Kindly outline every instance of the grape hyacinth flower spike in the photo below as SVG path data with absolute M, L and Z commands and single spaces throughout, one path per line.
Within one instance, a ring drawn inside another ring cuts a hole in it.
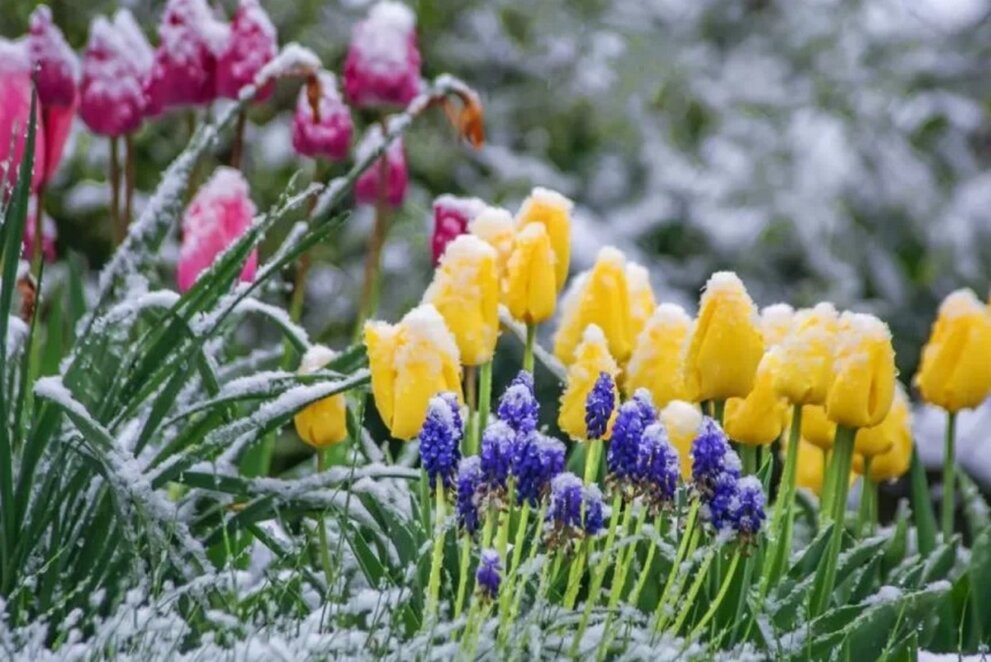
M 603 509 L 601 493 L 596 486 L 586 486 L 574 473 L 566 472 L 559 475 L 552 480 L 550 502 L 545 521 L 546 542 L 550 547 L 568 549 L 576 542 L 584 537 L 597 535 L 603 528 Z
M 699 434 L 694 441 L 691 448 L 693 482 L 698 493 L 704 497 L 711 496 L 720 475 L 726 472 L 738 478 L 740 471 L 740 460 L 730 446 L 725 433 L 716 421 L 708 417 L 704 420 Z
M 462 459 L 459 466 L 457 478 L 456 509 L 458 524 L 468 535 L 473 535 L 478 529 L 480 524 L 479 505 L 480 488 L 482 484 L 482 472 L 479 456 L 473 456 Z
M 497 411 L 498 418 L 520 434 L 527 434 L 536 430 L 538 424 L 540 407 L 534 393 L 534 385 L 532 373 L 521 370 L 504 392 L 500 399 Z
M 741 544 L 746 546 L 755 544 L 766 518 L 765 507 L 766 498 L 760 481 L 754 476 L 746 476 L 738 481 L 736 498 L 731 505 L 729 516 Z
M 509 425 L 502 421 L 495 421 L 488 426 L 483 434 L 480 451 L 480 465 L 483 478 L 484 489 L 489 493 L 501 495 L 506 489 L 513 457 L 516 434 Z
M 616 387 L 613 378 L 607 372 L 601 372 L 586 400 L 586 407 L 585 420 L 587 431 L 587 439 L 592 440 L 597 440 L 605 437 L 609 420 L 613 412 L 616 398 Z
M 516 494 L 519 505 L 526 502 L 532 507 L 536 507 L 549 490 L 553 479 L 564 470 L 566 449 L 563 443 L 556 439 L 546 436 L 535 431 L 529 433 L 518 437 L 514 450 L 512 473 L 516 481 Z
M 639 389 L 632 399 L 620 406 L 615 421 L 606 458 L 609 482 L 615 487 L 624 488 L 630 486 L 637 476 L 640 441 L 645 429 L 655 421 L 657 414 L 652 404 L 649 392 L 644 389 Z
M 680 472 L 680 462 L 677 450 L 671 445 L 664 427 L 661 423 L 652 423 L 643 431 L 638 449 L 636 460 L 636 485 L 647 506 L 655 513 L 671 507 L 675 499 Z
M 476 582 L 478 593 L 483 599 L 491 601 L 495 599 L 498 595 L 501 582 L 501 564 L 499 555 L 497 551 L 493 549 L 486 549 L 482 551 L 478 568 L 476 572 Z
M 427 474 L 431 488 L 436 489 L 439 482 L 446 489 L 453 488 L 455 481 L 455 472 L 460 459 L 460 444 L 463 434 L 463 425 L 456 396 L 451 393 L 443 393 L 433 397 L 429 402 L 426 417 L 419 436 L 421 458 L 423 467 Z

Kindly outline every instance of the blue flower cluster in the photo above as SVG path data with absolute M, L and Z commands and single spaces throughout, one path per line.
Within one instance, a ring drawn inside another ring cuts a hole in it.
M 428 476 L 431 488 L 435 489 L 439 478 L 445 488 L 452 488 L 458 463 L 460 459 L 460 446 L 464 432 L 464 426 L 460 411 L 460 406 L 455 395 L 451 393 L 445 393 L 432 397 L 429 402 L 424 422 L 419 435 L 420 451 L 422 465 Z
M 609 420 L 615 407 L 616 399 L 616 386 L 612 376 L 605 372 L 601 372 L 586 399 L 585 418 L 587 440 L 602 439 L 606 434 Z
M 457 481 L 456 509 L 458 525 L 471 536 L 479 527 L 480 523 L 479 510 L 479 489 L 482 483 L 482 474 L 480 458 L 475 455 L 461 460 L 458 472 Z
M 739 481 L 737 498 L 730 512 L 731 522 L 743 542 L 750 542 L 760 531 L 766 518 L 766 514 L 764 508 L 766 500 L 762 485 L 755 476 L 746 476 Z
M 481 552 L 480 561 L 476 573 L 476 584 L 478 592 L 484 599 L 493 600 L 497 597 L 501 581 L 501 565 L 500 558 L 496 550 L 492 549 L 486 549 Z
M 483 434 L 480 449 L 480 457 L 482 474 L 489 490 L 504 490 L 509 476 L 517 437 L 516 433 L 505 421 L 497 420 L 488 425 Z
M 606 459 L 607 468 L 610 481 L 622 487 L 635 480 L 637 473 L 639 449 L 644 430 L 656 420 L 657 413 L 650 400 L 650 393 L 644 389 L 639 389 L 632 399 L 620 406 L 614 424 Z
M 674 501 L 680 476 L 680 462 L 678 452 L 670 443 L 666 430 L 662 424 L 655 422 L 646 427 L 641 436 L 638 447 L 635 471 L 636 485 L 647 506 L 655 512 L 671 505 Z
M 562 442 L 534 431 L 526 435 L 518 437 L 514 449 L 512 471 L 516 481 L 516 492 L 518 503 L 528 502 L 531 507 L 536 507 L 548 490 L 552 479 L 563 471 L 565 464 L 566 448 Z
M 497 410 L 497 416 L 518 433 L 526 434 L 537 429 L 539 417 L 539 404 L 536 399 L 532 374 L 524 370 L 517 375 L 504 392 L 500 400 Z
M 694 441 L 691 448 L 693 481 L 696 489 L 704 499 L 710 498 L 720 477 L 724 473 L 729 473 L 736 477 L 740 474 L 740 460 L 729 444 L 728 438 L 716 421 L 710 418 L 706 418 L 703 423 L 699 434 Z
M 550 502 L 545 518 L 546 540 L 550 547 L 568 546 L 581 537 L 597 535 L 602 530 L 604 523 L 602 496 L 596 485 L 586 486 L 574 473 L 566 472 L 558 475 L 551 482 Z

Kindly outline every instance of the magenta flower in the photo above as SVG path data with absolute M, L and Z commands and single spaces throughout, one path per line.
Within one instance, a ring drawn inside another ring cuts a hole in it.
M 219 256 L 248 229 L 257 210 L 249 196 L 248 183 L 237 169 L 222 166 L 217 168 L 212 176 L 199 190 L 187 209 L 182 220 L 182 235 L 177 274 L 178 287 L 181 292 L 189 290 L 201 273 L 214 263 Z M 257 265 L 257 251 L 252 251 L 240 275 L 242 281 L 253 281 Z
M 433 216 L 434 224 L 432 240 L 432 246 L 433 262 L 436 267 L 448 243 L 458 236 L 467 232 L 469 222 L 487 206 L 481 199 L 470 197 L 458 197 L 451 195 L 441 195 L 434 200 L 433 207 Z
M 359 204 L 376 205 L 381 195 L 386 203 L 395 208 L 401 206 L 406 194 L 409 179 L 404 150 L 400 137 L 389 145 L 384 155 L 359 177 L 355 185 L 356 200 Z M 383 141 L 383 134 L 380 126 L 374 125 L 368 131 L 356 149 L 356 160 L 362 160 Z M 380 184 L 384 169 L 385 182 Z
M 241 88 L 252 82 L 260 69 L 276 56 L 278 48 L 276 31 L 267 14 L 257 0 L 240 0 L 231 25 L 230 38 L 224 51 L 219 59 L 217 67 L 217 94 L 222 97 L 236 99 Z M 268 83 L 256 96 L 256 100 L 264 100 L 270 96 L 274 88 L 274 83 Z
M 42 225 L 42 254 L 46 262 L 52 263 L 56 261 L 56 248 L 55 244 L 57 236 L 56 226 L 50 217 L 44 215 Z M 22 248 L 22 257 L 29 260 L 34 253 L 34 248 L 36 221 L 36 215 L 33 211 L 28 213 L 26 220 Z
M 97 17 L 91 25 L 87 46 L 84 54 L 79 113 L 84 122 L 94 133 L 107 136 L 118 136 L 133 132 L 141 125 L 145 106 L 143 85 L 151 70 L 153 55 L 151 48 L 129 10 L 123 9 L 114 14 L 112 23 L 103 17 Z
M 405 106 L 419 93 L 421 57 L 417 45 L 414 16 L 410 9 L 398 2 L 384 0 L 372 7 L 366 19 L 360 22 L 354 27 L 344 67 L 344 84 L 346 97 L 351 104 L 359 108 L 380 105 Z
M 46 5 L 39 5 L 30 16 L 30 32 L 27 39 L 31 62 L 37 69 L 37 82 L 38 98 L 41 105 L 64 107 L 72 106 L 76 99 L 76 90 L 79 77 L 79 60 L 66 41 L 60 29 L 53 24 L 51 11 Z
M 155 52 L 151 74 L 145 85 L 146 115 L 156 115 L 168 108 L 176 106 L 206 104 L 216 99 L 218 59 L 227 48 L 230 37 L 230 27 L 216 18 L 205 0 L 169 0 L 158 29 L 160 43 Z
M 6 168 L 6 183 L 12 186 L 16 180 L 20 164 L 23 157 L 30 114 L 32 91 L 31 68 L 29 54 L 23 43 L 0 39 L 0 176 Z M 44 176 L 45 136 L 40 117 L 36 112 L 37 126 L 32 187 L 36 191 Z M 4 180 L 0 178 L 0 189 L 4 187 Z M 0 190 L 0 200 L 5 197 L 4 192 Z
M 319 121 L 314 116 L 313 109 L 308 96 L 308 88 L 304 86 L 300 91 L 293 119 L 292 132 L 292 141 L 294 149 L 301 155 L 312 157 L 325 157 L 331 160 L 343 160 L 347 155 L 350 145 L 353 128 L 350 110 L 343 100 L 337 88 L 336 78 L 332 73 L 324 71 L 318 75 L 320 91 L 319 108 Z

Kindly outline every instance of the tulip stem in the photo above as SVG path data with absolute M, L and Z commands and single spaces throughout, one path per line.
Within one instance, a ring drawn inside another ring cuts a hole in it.
M 722 426 L 723 425 L 725 406 L 725 400 L 719 399 L 712 401 L 713 405 L 713 416 L 718 423 Z
M 359 337 L 365 321 L 376 312 L 381 266 L 381 256 L 389 229 L 389 212 L 387 203 L 388 167 L 387 157 L 384 153 L 377 165 L 379 169 L 377 185 L 377 196 L 374 212 L 374 224 L 364 265 L 363 282 L 359 310 L 355 332 L 355 340 Z
M 32 245 L 31 251 L 33 266 L 36 272 L 40 274 L 40 266 L 43 259 L 43 246 L 44 184 L 38 186 L 35 196 L 36 205 Z
M 839 554 L 841 550 L 847 497 L 850 483 L 849 478 L 857 429 L 838 424 L 827 481 L 832 484 L 832 492 L 828 506 L 831 511 L 827 520 L 832 522 L 833 527 L 825 554 L 824 561 L 820 564 L 812 595 L 811 614 L 813 618 L 821 614 L 827 606 L 834 587 Z
M 475 437 L 476 446 L 472 449 L 472 453 L 477 452 L 477 443 L 481 434 L 486 428 L 491 406 L 492 384 L 492 364 L 491 360 L 482 364 L 479 369 L 479 389 L 478 412 L 478 434 L 480 435 Z
M 124 198 L 124 209 L 122 223 L 122 235 L 126 236 L 131 221 L 133 204 L 133 195 L 135 187 L 135 153 L 133 139 L 133 134 L 126 134 L 124 137 L 125 153 L 124 178 L 125 179 Z
M 802 404 L 795 404 L 793 408 L 792 421 L 783 471 L 779 486 L 779 491 L 769 531 L 775 536 L 770 551 L 770 562 L 766 565 L 761 595 L 761 599 L 766 596 L 768 590 L 776 585 L 783 571 L 791 550 L 794 521 L 794 507 L 797 473 L 797 459 L 799 450 L 802 419 Z
M 757 466 L 757 453 L 759 447 L 747 444 L 740 444 L 740 454 L 742 462 L 742 471 L 744 476 L 756 474 Z
M 943 540 L 944 544 L 948 542 L 954 531 L 955 499 L 955 454 L 956 412 L 948 412 L 944 453 L 943 470 L 941 513 Z
M 237 115 L 233 139 L 231 154 L 231 167 L 240 170 L 243 152 L 243 142 L 246 123 L 246 112 L 243 108 Z
M 534 371 L 534 347 L 536 336 L 536 325 L 532 323 L 527 323 L 526 328 L 526 341 L 524 349 L 523 364 L 523 369 L 533 375 Z
M 428 584 L 428 593 L 423 624 L 424 628 L 432 625 L 436 617 L 438 606 L 441 577 L 441 568 L 443 560 L 444 532 L 444 522 L 446 515 L 446 499 L 444 493 L 443 480 L 438 480 L 435 489 L 434 537 L 430 572 Z
M 333 581 L 332 570 L 329 553 L 329 548 L 324 519 L 322 515 L 318 520 L 318 533 L 320 548 L 321 560 L 327 584 L 327 591 L 329 595 Z M 317 474 L 323 473 L 326 467 L 326 457 L 324 449 L 318 449 L 316 452 Z
M 858 515 L 857 531 L 859 536 L 872 535 L 876 529 L 877 511 L 877 485 L 870 476 L 872 457 L 866 456 L 864 462 L 861 490 L 861 500 Z
M 593 484 L 597 481 L 602 448 L 602 439 L 590 439 L 586 441 L 586 457 L 584 475 L 584 482 L 589 485 Z
M 123 241 L 123 234 L 121 230 L 120 215 L 120 165 L 118 157 L 118 138 L 115 136 L 110 137 L 110 162 L 109 166 L 110 170 L 109 176 L 110 178 L 111 194 L 110 209 L 111 229 L 113 244 L 115 248 Z

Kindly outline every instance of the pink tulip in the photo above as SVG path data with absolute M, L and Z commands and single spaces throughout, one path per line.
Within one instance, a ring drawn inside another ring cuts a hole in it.
M 184 292 L 191 288 L 200 274 L 214 263 L 220 255 L 248 229 L 257 210 L 249 197 L 248 184 L 239 170 L 223 166 L 216 169 L 213 175 L 199 190 L 187 209 L 182 221 L 182 239 L 179 258 L 177 276 L 179 291 Z M 252 251 L 240 275 L 242 281 L 253 281 L 257 265 L 257 251 Z
M 55 244 L 57 236 L 56 226 L 50 217 L 44 215 L 42 225 L 42 254 L 47 262 L 52 263 L 56 261 L 56 248 Z M 30 259 L 34 252 L 34 248 L 36 221 L 36 214 L 32 211 L 27 215 L 21 255 L 26 259 Z
M 11 186 L 16 182 L 21 161 L 23 157 L 31 107 L 32 87 L 30 58 L 24 43 L 0 39 L 0 174 L 6 169 L 6 183 Z M 40 115 L 36 113 L 37 129 L 31 189 L 36 190 L 41 183 L 45 169 L 45 135 Z M 1 190 L 5 182 L 0 178 Z M 6 196 L 0 191 L 0 200 Z M 10 148 L 13 142 L 13 153 Z
M 51 11 L 46 5 L 39 5 L 30 16 L 30 32 L 28 38 L 28 45 L 32 63 L 37 69 L 37 86 L 39 102 L 45 106 L 67 107 L 74 104 L 79 76 L 79 60 L 66 41 L 62 32 L 53 22 Z
M 444 252 L 447 244 L 458 236 L 467 232 L 469 222 L 478 214 L 485 209 L 486 205 L 482 200 L 472 197 L 458 197 L 451 195 L 441 195 L 434 200 L 433 207 L 434 229 L 432 239 L 433 264 L 436 266 Z
M 276 56 L 278 48 L 276 31 L 267 14 L 257 0 L 241 0 L 232 22 L 229 43 L 218 61 L 217 78 L 217 89 L 219 96 L 236 99 L 241 88 L 252 82 L 260 69 Z M 274 83 L 268 83 L 256 96 L 256 100 L 262 100 L 270 96 L 274 88 Z
M 314 116 L 313 109 L 309 99 L 307 86 L 301 89 L 294 114 L 292 132 L 292 142 L 295 149 L 301 155 L 312 157 L 325 157 L 331 160 L 343 160 L 347 155 L 350 145 L 353 128 L 350 110 L 343 100 L 337 88 L 336 78 L 332 73 L 324 71 L 319 74 L 320 97 L 319 102 L 319 122 Z
M 356 107 L 365 107 L 381 105 L 405 106 L 419 93 L 421 57 L 417 47 L 414 15 L 405 5 L 389 0 L 384 0 L 373 6 L 365 20 L 358 23 L 353 29 L 344 69 L 345 93 L 349 102 Z
M 385 170 L 384 201 L 394 208 L 401 206 L 408 186 L 408 173 L 403 145 L 400 139 L 396 139 L 390 145 L 383 156 L 359 177 L 355 185 L 356 200 L 360 204 L 374 205 L 378 203 L 380 192 L 380 181 L 383 168 L 383 157 L 385 161 Z M 381 144 L 383 137 L 381 129 L 378 125 L 373 125 L 356 149 L 356 156 L 359 161 L 369 154 L 376 146 Z
M 226 50 L 230 37 L 230 27 L 216 18 L 205 0 L 169 0 L 158 31 L 161 42 L 155 52 L 151 74 L 145 85 L 146 115 L 157 115 L 169 107 L 206 104 L 216 99 L 218 59 Z
M 130 12 L 124 8 L 115 14 L 112 23 L 103 17 L 96 18 L 91 25 L 89 38 L 84 57 L 79 111 L 82 119 L 94 133 L 109 136 L 119 136 L 135 131 L 141 124 L 145 108 L 143 85 L 151 70 L 153 56 L 151 48 Z

